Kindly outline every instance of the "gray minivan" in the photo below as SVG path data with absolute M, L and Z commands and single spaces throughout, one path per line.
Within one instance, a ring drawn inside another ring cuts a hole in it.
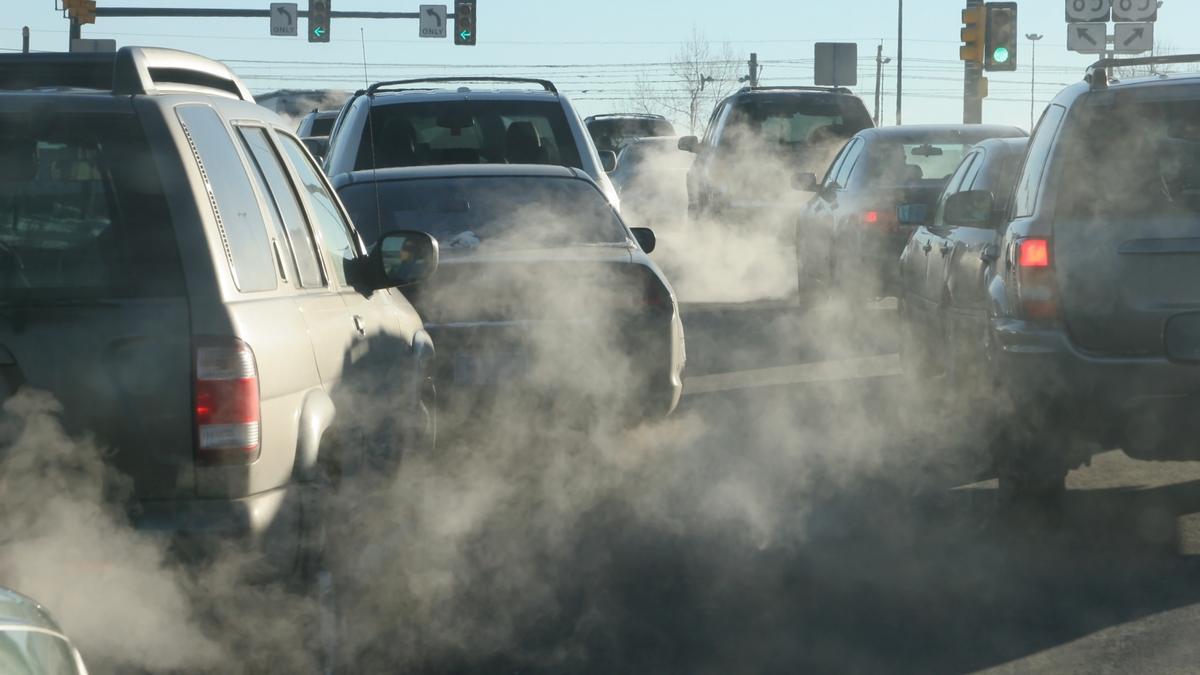
M 436 242 L 420 232 L 392 232 L 368 252 L 320 169 L 284 120 L 255 103 L 243 84 L 223 64 L 175 50 L 127 47 L 114 54 L 0 55 L 0 401 L 30 387 L 56 396 L 67 431 L 90 435 L 111 451 L 111 462 L 133 487 L 128 511 L 137 527 L 169 534 L 182 550 L 202 553 L 236 535 L 259 545 L 274 569 L 294 570 L 321 524 L 302 508 L 310 485 L 333 464 L 342 472 L 368 448 L 394 454 L 432 440 L 431 344 L 420 318 L 396 288 L 425 279 L 437 265 Z

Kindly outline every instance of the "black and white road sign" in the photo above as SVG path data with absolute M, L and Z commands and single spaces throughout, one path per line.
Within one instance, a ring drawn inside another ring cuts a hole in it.
M 270 35 L 275 36 L 298 36 L 298 14 L 297 3 L 270 3 Z
M 1103 53 L 1107 46 L 1107 23 L 1070 23 L 1067 27 L 1068 32 L 1067 45 L 1069 50 L 1080 53 Z
M 1151 51 L 1154 46 L 1154 23 L 1148 22 L 1140 23 L 1120 23 L 1114 24 L 1114 51 L 1118 53 L 1135 54 Z
M 1066 19 L 1068 23 L 1095 22 L 1108 22 L 1114 0 L 1066 0 Z
M 419 22 L 419 36 L 423 38 L 445 38 L 447 34 L 447 5 L 420 5 L 419 10 L 420 17 Z
M 1158 5 L 1157 0 L 1112 0 L 1112 21 L 1117 22 L 1156 22 Z

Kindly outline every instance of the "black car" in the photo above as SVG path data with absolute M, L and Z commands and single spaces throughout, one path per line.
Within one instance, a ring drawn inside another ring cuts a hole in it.
M 528 413 L 531 406 L 582 402 L 587 415 L 615 413 L 640 418 L 663 416 L 674 409 L 681 394 L 684 350 L 682 326 L 673 289 L 647 254 L 654 249 L 652 231 L 628 228 L 592 179 L 576 168 L 524 165 L 400 167 L 337 175 L 335 185 L 368 243 L 397 223 L 429 233 L 439 241 L 442 254 L 437 275 L 409 294 L 438 346 L 439 401 L 454 420 L 498 405 Z
M 856 133 L 874 125 L 861 99 L 842 88 L 809 87 L 751 88 L 747 87 L 721 101 L 714 110 L 702 139 L 687 135 L 679 140 L 679 149 L 698 154 L 688 175 L 688 209 L 690 218 L 751 219 L 796 198 L 790 191 L 790 176 L 803 172 L 820 173 L 843 144 Z
M 831 293 L 855 300 L 892 295 L 896 288 L 897 260 L 913 229 L 899 222 L 896 207 L 909 203 L 935 204 L 947 181 L 974 144 L 990 138 L 1023 137 L 1027 133 L 1016 127 L 988 125 L 915 125 L 865 130 L 857 134 L 840 152 L 818 184 L 813 175 L 800 175 L 796 187 L 815 193 L 801 212 L 795 232 L 801 295 L 818 296 Z
M 900 256 L 900 316 L 905 325 L 904 335 L 909 339 L 902 353 L 909 371 L 925 379 L 944 375 L 944 389 L 971 395 L 987 395 L 977 366 L 985 361 L 982 340 L 958 339 L 962 336 L 983 336 L 988 316 L 988 282 L 999 255 L 1007 206 L 1028 140 L 1023 138 L 985 140 L 970 150 L 948 182 L 930 217 L 923 202 L 900 207 L 900 223 L 920 223 Z
M 671 122 L 661 115 L 629 113 L 615 113 L 590 116 L 585 119 L 585 123 L 598 151 L 610 151 L 619 155 L 624 148 L 639 138 L 676 136 L 676 132 Z

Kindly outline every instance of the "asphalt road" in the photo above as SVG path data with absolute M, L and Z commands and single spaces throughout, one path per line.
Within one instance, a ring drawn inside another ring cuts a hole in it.
M 421 667 L 431 672 L 736 673 L 1197 672 L 1200 644 L 1200 463 L 1140 463 L 1111 452 L 1073 473 L 1060 511 L 997 509 L 994 481 L 977 480 L 969 420 L 960 420 L 947 432 L 898 377 L 890 307 L 884 305 L 843 323 L 789 307 L 691 307 L 685 312 L 690 354 L 688 393 L 676 417 L 681 428 L 657 436 L 659 459 L 635 492 L 615 491 L 594 500 L 570 524 L 569 544 L 539 559 L 538 586 L 556 599 L 516 623 L 506 647 L 432 655 Z

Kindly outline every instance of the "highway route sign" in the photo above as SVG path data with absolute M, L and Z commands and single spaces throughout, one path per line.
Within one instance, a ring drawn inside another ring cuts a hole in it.
M 275 36 L 298 36 L 298 3 L 270 3 L 270 35 Z
M 1102 53 L 1106 51 L 1107 45 L 1107 23 L 1072 23 L 1067 26 L 1068 33 L 1067 44 L 1069 50 L 1080 53 Z
M 447 34 L 447 5 L 420 5 L 419 10 L 420 17 L 419 22 L 419 36 L 423 38 L 445 38 Z
M 1112 21 L 1117 22 L 1156 22 L 1158 5 L 1157 0 L 1112 0 Z
M 1135 54 L 1151 51 L 1154 46 L 1154 23 L 1150 22 L 1140 23 L 1114 23 L 1114 51 L 1118 53 Z
M 1073 23 L 1106 22 L 1110 19 L 1110 12 L 1114 0 L 1065 0 L 1066 8 L 1066 22 Z

